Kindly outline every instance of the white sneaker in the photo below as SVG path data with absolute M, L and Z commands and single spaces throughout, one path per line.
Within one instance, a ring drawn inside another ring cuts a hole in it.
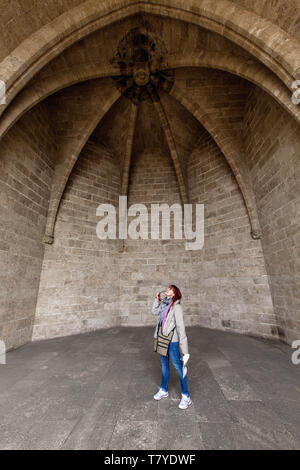
M 192 400 L 190 399 L 191 398 L 185 395 L 183 393 L 182 396 L 179 406 L 180 409 L 185 409 L 190 405 L 192 404 Z
M 168 392 L 164 391 L 161 387 L 158 392 L 155 394 L 153 398 L 156 400 L 159 400 L 163 398 L 168 397 Z

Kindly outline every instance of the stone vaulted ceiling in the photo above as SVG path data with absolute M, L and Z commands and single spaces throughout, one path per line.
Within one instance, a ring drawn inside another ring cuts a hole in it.
M 7 104 L 1 107 L 0 131 L 2 136 L 29 110 L 43 101 L 48 106 L 56 136 L 55 165 L 44 241 L 52 244 L 55 223 L 61 199 L 73 168 L 85 146 L 90 141 L 109 147 L 119 163 L 121 183 L 120 194 L 127 195 L 129 188 L 131 162 L 134 155 L 146 148 L 155 147 L 172 158 L 182 203 L 189 203 L 189 188 L 186 168 L 188 159 L 203 130 L 209 133 L 222 152 L 237 182 L 247 209 L 253 238 L 260 238 L 260 232 L 254 196 L 248 172 L 243 141 L 243 123 L 245 103 L 254 86 L 260 87 L 276 100 L 295 120 L 300 121 L 300 109 L 291 104 L 290 94 L 291 78 L 297 78 L 300 64 L 292 52 L 300 43 L 289 36 L 285 43 L 284 64 L 276 51 L 276 43 L 269 40 L 264 30 L 270 28 L 285 38 L 284 27 L 288 30 L 285 17 L 294 5 L 289 1 L 289 8 L 282 17 L 278 2 L 272 2 L 274 9 L 268 8 L 266 2 L 252 2 L 252 14 L 243 1 L 230 2 L 225 0 L 218 3 L 218 9 L 207 10 L 198 25 L 187 11 L 179 17 L 176 9 L 180 2 L 174 2 L 174 15 L 161 13 L 155 2 L 142 2 L 121 17 L 97 24 L 95 2 L 57 2 L 57 10 L 52 6 L 46 16 L 40 1 L 41 14 L 35 24 L 23 29 L 22 41 L 25 32 L 43 36 L 48 32 L 37 29 L 51 19 L 57 29 L 54 35 L 49 33 L 48 44 L 53 43 L 50 49 L 37 53 L 38 44 L 31 42 L 32 56 L 25 67 L 8 57 L 2 62 L 3 78 L 11 76 L 7 81 Z M 75 7 L 73 21 L 82 10 L 90 20 L 85 30 L 76 30 L 60 42 L 53 37 L 66 27 L 64 13 L 67 7 Z M 250 39 L 243 39 L 242 25 L 255 20 L 258 33 Z M 236 33 L 219 29 L 218 22 L 231 12 L 231 23 L 236 25 Z M 292 33 L 297 27 L 299 15 L 295 8 L 293 22 L 289 23 Z M 11 38 L 10 44 L 5 40 L 7 54 L 16 45 Z M 29 6 L 22 24 L 31 16 Z M 124 2 L 124 8 L 131 9 L 131 1 Z M 193 9 L 199 14 L 203 1 Z M 6 12 L 6 19 L 9 23 L 10 5 Z M 264 14 L 270 20 L 274 19 L 274 25 L 263 18 Z M 14 22 L 15 29 L 21 17 L 17 16 Z M 211 25 L 215 13 L 216 26 Z M 268 48 L 262 43 L 263 39 L 269 44 Z M 121 5 L 115 1 L 116 11 Z

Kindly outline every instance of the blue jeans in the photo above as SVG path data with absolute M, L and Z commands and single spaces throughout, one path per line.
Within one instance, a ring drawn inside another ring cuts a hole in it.
M 183 378 L 183 374 L 182 370 L 183 366 L 183 362 L 180 356 L 179 346 L 179 342 L 171 342 L 169 346 L 168 356 L 164 356 L 160 355 L 160 357 L 162 368 L 162 378 L 161 387 L 164 391 L 168 391 L 168 386 L 170 373 L 169 362 L 169 357 L 170 357 L 174 367 L 178 374 L 180 380 L 181 388 L 181 392 L 189 397 L 190 395 L 188 390 L 187 375 Z

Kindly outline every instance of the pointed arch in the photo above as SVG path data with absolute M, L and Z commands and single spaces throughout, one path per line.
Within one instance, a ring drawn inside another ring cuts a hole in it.
M 54 231 L 55 223 L 61 200 L 70 175 L 86 142 L 101 120 L 111 107 L 121 96 L 118 90 L 114 89 L 110 90 L 106 87 L 103 87 L 97 98 L 94 96 L 94 92 L 92 89 L 93 101 L 93 106 L 88 111 L 94 116 L 90 119 L 85 120 L 84 126 L 80 128 L 80 133 L 75 127 L 73 134 L 73 138 L 68 137 L 66 145 L 58 149 L 59 155 L 58 162 L 56 165 L 52 183 L 51 193 L 44 238 L 44 242 L 49 244 L 53 243 L 54 237 Z
M 116 21 L 140 12 L 169 17 L 192 23 L 222 35 L 246 50 L 273 71 L 292 92 L 292 85 L 293 81 L 300 78 L 300 44 L 297 40 L 277 26 L 252 12 L 227 0 L 194 0 L 162 0 L 116 0 L 112 6 L 111 1 L 96 2 L 89 0 L 71 9 L 37 31 L 25 40 L 0 63 L 0 77 L 5 83 L 7 92 L 6 97 L 6 103 L 0 106 L 1 115 L 14 97 L 42 67 L 65 49 L 87 35 Z
M 273 73 L 260 63 L 247 59 L 243 57 L 203 51 L 200 57 L 191 57 L 187 56 L 183 58 L 176 56 L 166 57 L 167 68 L 178 69 L 185 67 L 206 67 L 226 71 L 249 81 L 262 89 L 278 102 L 291 116 L 300 126 L 300 107 L 293 104 L 290 93 L 284 84 Z M 85 68 L 82 67 L 74 69 L 73 67 L 67 72 L 65 70 L 42 81 L 37 81 L 25 89 L 16 97 L 0 120 L 0 138 L 4 136 L 13 125 L 28 111 L 44 99 L 60 90 L 81 82 L 98 78 L 103 78 L 118 74 L 120 70 L 113 66 L 101 66 L 96 65 Z
M 201 105 L 195 102 L 189 97 L 187 98 L 182 90 L 174 84 L 172 88 L 169 92 L 169 95 L 173 97 L 189 111 L 207 131 L 212 137 L 224 155 L 234 175 L 244 199 L 248 214 L 251 228 L 251 234 L 252 238 L 256 239 L 260 238 L 260 227 L 257 213 L 255 200 L 249 173 L 244 163 L 240 158 L 240 149 L 236 148 L 234 142 L 224 135 L 221 128 L 214 123 L 209 115 Z

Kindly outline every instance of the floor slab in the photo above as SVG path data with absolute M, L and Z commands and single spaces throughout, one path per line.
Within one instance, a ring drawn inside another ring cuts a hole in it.
M 186 327 L 189 345 L 188 381 L 193 404 L 186 410 L 179 409 L 180 385 L 175 369 L 171 366 L 169 397 L 157 402 L 152 398 L 160 386 L 161 372 L 159 356 L 153 352 L 153 327 L 119 327 L 60 338 L 30 343 L 7 353 L 7 363 L 0 366 L 0 449 L 7 449 L 174 449 L 300 449 L 300 406 L 299 402 L 300 380 L 300 366 L 292 365 L 291 356 L 293 351 L 288 345 L 227 332 L 195 327 Z

